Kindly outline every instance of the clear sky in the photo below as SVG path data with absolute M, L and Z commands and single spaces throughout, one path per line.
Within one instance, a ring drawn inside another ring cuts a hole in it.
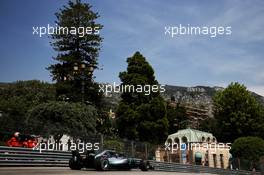
M 104 68 L 95 72 L 97 81 L 111 83 L 120 81 L 118 77 L 119 72 L 126 69 L 126 58 L 130 56 L 136 51 L 140 51 L 147 59 L 155 70 L 155 75 L 160 83 L 173 85 L 186 86 L 204 85 L 209 86 L 225 86 L 231 82 L 236 81 L 244 84 L 251 90 L 264 96 L 264 0 L 225 0 L 219 1 L 205 0 L 197 1 L 191 0 L 185 1 L 165 0 L 81 0 L 91 4 L 94 10 L 102 16 L 97 20 L 105 26 L 100 33 L 104 39 L 99 59 L 100 64 Z M 41 26 L 54 25 L 55 17 L 54 13 L 60 8 L 67 3 L 67 0 L 2 0 L 0 6 L 0 82 L 10 82 L 18 80 L 24 80 L 37 79 L 51 82 L 50 73 L 44 68 L 55 62 L 51 59 L 56 53 L 49 44 L 51 40 L 47 37 L 39 37 L 33 34 L 32 26 Z M 164 26 L 177 26 L 180 24 L 194 26 L 232 26 L 232 35 L 213 38 L 207 36 L 179 36 L 172 38 L 165 35 Z

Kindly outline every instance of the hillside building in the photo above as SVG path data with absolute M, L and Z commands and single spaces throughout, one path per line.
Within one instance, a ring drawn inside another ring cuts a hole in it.
M 202 165 L 217 168 L 224 168 L 226 169 L 229 165 L 229 161 L 230 155 L 229 151 L 230 149 L 230 145 L 222 143 L 218 143 L 215 137 L 210 133 L 205 132 L 188 128 L 186 129 L 180 130 L 176 133 L 169 135 L 165 143 L 165 147 L 156 149 L 156 160 L 159 161 L 173 162 L 187 164 L 191 164 Z

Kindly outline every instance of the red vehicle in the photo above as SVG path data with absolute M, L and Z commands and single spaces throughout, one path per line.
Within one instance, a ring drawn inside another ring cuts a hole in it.
M 20 133 L 16 132 L 13 136 L 12 138 L 7 141 L 7 146 L 12 147 L 19 147 L 30 148 L 34 148 L 38 143 L 37 137 L 32 135 L 20 135 Z

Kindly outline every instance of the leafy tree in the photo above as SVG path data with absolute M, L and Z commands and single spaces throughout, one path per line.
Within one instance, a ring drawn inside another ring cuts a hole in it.
M 230 151 L 231 153 L 234 157 L 243 159 L 251 161 L 251 164 L 257 164 L 261 157 L 262 156 L 264 156 L 264 140 L 258 137 L 241 137 L 237 139 L 236 139 L 232 145 L 232 147 Z
M 101 110 L 100 113 L 100 115 L 97 121 L 97 125 L 96 129 L 99 133 L 109 136 L 115 136 L 116 134 L 116 130 L 115 123 L 114 119 L 113 119 L 110 117 L 108 112 L 104 110 Z
M 56 97 L 54 85 L 46 83 L 35 80 L 30 81 L 18 81 L 14 83 L 10 83 L 1 85 L 0 92 L 0 111 L 2 111 L 2 116 L 0 116 L 0 124 L 1 122 L 0 129 L 2 131 L 9 132 L 13 132 L 17 131 L 24 132 L 26 128 L 25 118 L 28 110 L 37 105 L 44 102 L 54 101 Z
M 45 103 L 39 105 L 35 107 L 29 111 L 27 121 L 28 127 L 28 131 L 32 133 L 39 134 L 43 136 L 48 136 L 53 135 L 56 140 L 58 140 L 65 134 L 66 134 L 75 138 L 84 138 L 89 136 L 95 133 L 96 129 L 95 130 L 96 125 L 97 111 L 93 106 L 77 103 L 59 102 L 51 102 Z
M 245 86 L 238 83 L 231 83 L 227 88 L 222 91 L 217 93 L 214 97 L 213 101 L 214 105 L 214 115 L 217 121 L 217 127 L 219 130 L 218 136 L 218 140 L 226 142 L 233 142 L 236 138 L 244 136 L 263 136 L 264 130 L 263 112 L 263 108 L 246 88 Z
M 121 96 L 122 99 L 119 104 L 117 111 L 117 124 L 118 132 L 121 137 L 125 137 L 129 139 L 153 142 L 163 142 L 167 134 L 168 126 L 168 122 L 166 114 L 166 108 L 165 103 L 157 90 L 157 92 L 151 91 L 148 96 L 144 91 L 133 91 L 125 90 Z M 153 69 L 142 55 L 137 51 L 133 56 L 127 59 L 128 64 L 127 71 L 119 73 L 119 76 L 122 82 L 121 86 L 124 87 L 129 86 L 138 87 L 139 84 L 142 87 L 149 85 L 158 86 L 158 82 L 155 78 Z
M 120 153 L 124 152 L 125 148 L 125 146 L 123 142 L 121 141 L 119 141 L 115 139 L 111 140 L 108 140 L 104 141 L 104 149 L 109 149 L 114 150 Z
M 218 127 L 217 124 L 217 120 L 214 118 L 209 117 L 209 118 L 206 119 L 201 122 L 199 128 L 200 130 L 211 133 L 214 133 L 214 135 L 220 135 L 217 133 L 221 133 L 221 132 Z
M 96 23 L 95 20 L 99 17 L 98 13 L 93 12 L 90 5 L 86 3 L 81 3 L 80 1 L 76 1 L 76 3 L 69 1 L 68 6 L 64 6 L 56 15 L 57 19 L 56 24 L 59 27 L 68 29 L 69 32 L 63 33 L 63 29 L 51 36 L 53 40 L 52 45 L 54 49 L 59 54 L 54 59 L 57 63 L 49 66 L 48 69 L 51 73 L 53 78 L 57 82 L 56 87 L 58 98 L 65 101 L 66 100 L 76 102 L 82 101 L 96 104 L 100 103 L 101 94 L 98 94 L 98 84 L 92 81 L 93 77 L 93 68 L 97 67 L 97 62 L 102 39 L 99 34 L 98 30 L 102 28 L 102 25 Z
M 169 104 L 167 104 L 167 116 L 169 124 L 168 133 L 171 134 L 176 133 L 178 130 L 183 129 L 187 127 L 189 122 L 187 116 L 186 110 L 185 107 L 181 106 L 179 105 L 181 104 L 177 104 L 176 107 L 174 107 Z

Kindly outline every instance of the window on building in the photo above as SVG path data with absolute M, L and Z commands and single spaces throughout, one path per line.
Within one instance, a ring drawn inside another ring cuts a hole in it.
M 216 142 L 216 138 L 214 136 L 213 141 L 214 142 Z
M 218 167 L 217 166 L 217 163 L 216 154 L 213 154 L 213 158 L 214 168 Z
M 210 142 L 210 138 L 208 136 L 207 141 L 208 142 Z
M 178 137 L 177 136 L 174 140 L 175 143 L 179 144 L 179 142 L 180 142 Z
M 224 168 L 224 165 L 223 154 L 220 154 L 220 160 L 221 168 Z
M 205 154 L 205 166 L 209 166 L 209 156 L 208 149 Z
M 184 137 L 186 136 L 182 137 L 182 143 L 187 143 L 187 141 L 188 141 L 186 137 Z
M 172 139 L 169 138 L 167 141 L 168 144 L 172 145 Z
M 180 146 L 179 142 L 180 144 L 180 141 L 178 137 L 177 136 L 174 140 L 174 143 L 173 148 L 178 151 Z

